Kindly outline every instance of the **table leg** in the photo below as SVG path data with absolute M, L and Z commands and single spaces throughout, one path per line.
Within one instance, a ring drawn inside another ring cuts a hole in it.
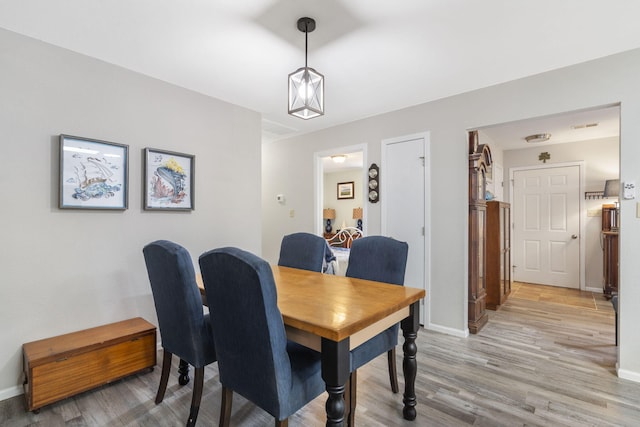
M 417 347 L 415 341 L 417 337 L 417 332 L 419 328 L 419 301 L 414 303 L 410 307 L 410 315 L 405 319 L 401 323 L 404 339 L 403 350 L 404 354 L 403 363 L 403 370 L 405 381 L 405 390 L 403 398 L 404 407 L 403 412 L 404 418 L 408 420 L 415 420 L 416 416 L 416 409 L 415 380 L 417 372 L 417 363 L 416 359 Z
M 349 339 L 337 342 L 322 337 L 321 349 L 322 359 L 322 377 L 325 382 L 327 391 L 329 395 L 325 406 L 327 415 L 326 426 L 344 427 L 345 405 L 344 398 L 345 386 L 350 374 L 350 364 Z

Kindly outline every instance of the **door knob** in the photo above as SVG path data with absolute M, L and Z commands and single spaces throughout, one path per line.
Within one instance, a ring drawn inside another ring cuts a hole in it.
M 577 239 L 579 237 L 575 234 L 574 234 L 570 237 L 573 239 Z

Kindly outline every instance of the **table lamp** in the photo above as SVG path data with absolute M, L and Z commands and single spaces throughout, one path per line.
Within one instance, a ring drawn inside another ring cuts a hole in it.
M 353 219 L 356 219 L 357 221 L 357 228 L 362 231 L 362 222 L 363 212 L 362 208 L 358 207 L 360 208 L 354 208 L 353 211 Z
M 325 232 L 330 234 L 332 230 L 331 221 L 332 220 L 336 218 L 336 214 L 335 209 L 325 208 L 327 209 L 323 209 L 323 217 L 326 221 Z

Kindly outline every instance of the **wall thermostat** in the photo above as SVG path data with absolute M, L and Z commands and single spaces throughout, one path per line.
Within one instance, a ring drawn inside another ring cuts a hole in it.
M 627 200 L 636 198 L 635 197 L 635 182 L 633 181 L 625 181 L 623 187 L 623 199 L 627 199 Z

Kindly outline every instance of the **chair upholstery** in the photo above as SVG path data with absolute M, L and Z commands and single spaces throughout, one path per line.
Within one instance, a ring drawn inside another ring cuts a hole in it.
M 302 232 L 296 233 L 284 236 L 281 243 L 280 254 L 278 265 L 288 267 L 296 268 L 313 271 L 322 272 L 325 259 L 325 251 L 329 249 L 324 238 L 313 234 Z
M 277 425 L 286 424 L 288 417 L 324 391 L 325 385 L 321 377 L 320 354 L 305 347 L 287 341 L 283 320 L 277 305 L 277 295 L 272 270 L 268 263 L 255 255 L 237 248 L 219 248 L 200 255 L 199 263 L 209 304 L 218 360 L 219 374 L 223 389 L 223 397 L 220 426 L 228 425 L 231 411 L 232 392 L 237 392 L 275 417 Z
M 399 285 L 403 285 L 404 281 L 408 250 L 407 242 L 401 242 L 389 237 L 379 236 L 368 236 L 353 241 L 350 253 L 346 276 L 350 277 Z M 367 341 L 351 351 L 350 357 L 351 369 L 352 374 L 349 383 L 351 390 L 348 391 L 351 402 L 349 406 L 355 406 L 355 391 L 357 379 L 356 373 L 358 368 L 364 365 L 376 357 L 386 352 L 388 356 L 389 375 L 392 391 L 398 393 L 397 371 L 395 361 L 395 349 L 398 339 L 399 324 L 395 324 Z M 350 424 L 353 425 L 353 419 L 354 411 L 350 411 Z
M 161 379 L 156 398 L 156 405 L 162 401 L 165 393 L 173 354 L 195 368 L 194 388 L 190 413 L 187 425 L 195 425 L 199 409 L 204 377 L 204 367 L 217 360 L 208 313 L 204 315 L 201 296 L 196 283 L 195 273 L 191 257 L 185 248 L 175 243 L 164 240 L 159 240 L 146 245 L 143 249 L 144 256 L 157 314 L 164 356 Z

